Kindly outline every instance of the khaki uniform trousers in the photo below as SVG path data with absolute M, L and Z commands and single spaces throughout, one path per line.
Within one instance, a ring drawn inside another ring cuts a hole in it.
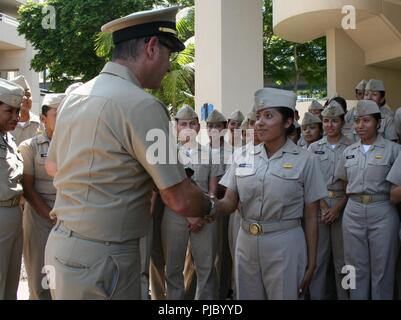
M 141 238 L 140 239 L 140 247 L 141 269 L 141 300 L 149 300 L 150 298 L 149 292 L 150 286 L 150 262 L 151 252 L 153 240 L 153 219 L 149 224 L 148 234 Z
M 250 234 L 241 227 L 238 234 L 236 250 L 236 271 L 237 297 L 241 300 L 298 300 L 298 290 L 305 273 L 307 262 L 307 253 L 305 235 L 301 226 L 295 228 L 263 234 L 256 236 Z
M 216 221 L 218 226 L 218 236 L 216 260 L 215 259 L 216 276 L 215 280 L 216 284 L 215 289 L 215 295 L 221 300 L 225 300 L 229 295 L 231 287 L 232 260 L 230 254 L 230 249 L 228 239 L 228 233 L 229 235 L 228 227 L 230 218 L 229 214 L 224 216 L 220 216 Z
M 228 240 L 232 262 L 231 288 L 233 289 L 233 297 L 236 298 L 236 294 L 235 273 L 235 251 L 236 243 L 239 231 L 241 227 L 241 217 L 238 210 L 235 211 L 235 212 L 230 215 L 230 218 L 228 228 Z
M 50 290 L 43 288 L 42 281 L 45 277 L 45 273 L 42 273 L 44 265 L 44 256 L 45 248 L 49 234 L 53 226 L 52 222 L 45 219 L 38 215 L 28 202 L 25 202 L 23 217 L 23 232 L 24 236 L 23 247 L 23 251 L 24 261 L 28 278 L 30 300 L 51 300 Z
M 318 242 L 316 268 L 313 278 L 309 287 L 309 291 L 311 300 L 329 300 L 332 296 L 330 290 L 330 282 L 334 279 L 329 279 L 330 275 L 331 275 L 329 263 L 334 262 L 334 271 L 337 299 L 340 300 L 348 300 L 348 293 L 342 286 L 341 282 L 344 275 L 341 272 L 345 264 L 344 259 L 344 254 L 342 228 L 342 213 L 340 216 L 335 222 L 330 225 L 325 224 L 319 221 L 319 237 Z M 329 207 L 333 207 L 338 200 L 326 198 L 325 200 Z
M 216 254 L 217 242 L 217 223 L 205 224 L 200 232 L 194 233 L 188 231 L 186 218 L 178 215 L 166 208 L 162 223 L 162 240 L 166 262 L 166 271 L 167 299 L 181 300 L 184 299 L 185 291 L 183 271 L 188 247 L 188 241 L 190 241 L 191 248 L 197 274 L 197 283 L 195 299 L 204 300 L 211 300 L 214 298 L 215 272 L 214 263 Z
M 139 239 L 135 239 L 121 243 L 110 243 L 92 240 L 85 240 L 79 235 L 74 234 L 59 221 L 49 236 L 45 252 L 45 265 L 55 268 L 48 273 L 52 298 L 56 300 L 126 300 L 131 299 L 140 300 L 142 296 L 141 285 L 141 264 Z
M 356 275 L 356 289 L 350 289 L 350 299 L 355 300 L 378 299 L 393 299 L 395 276 L 395 270 L 399 247 L 399 241 L 398 237 L 399 227 L 399 219 L 398 214 L 394 206 L 388 201 L 380 201 L 365 205 L 351 199 L 349 199 L 344 212 L 343 221 L 343 230 L 345 261 L 346 265 L 354 266 Z
M 165 272 L 165 262 L 162 243 L 161 232 L 161 225 L 165 206 L 159 194 L 154 205 L 153 220 L 153 230 L 151 251 L 150 268 L 150 278 L 151 296 L 152 300 L 166 300 Z
M 0 300 L 16 300 L 20 274 L 23 242 L 22 225 L 22 216 L 20 206 L 14 207 L 0 207 Z

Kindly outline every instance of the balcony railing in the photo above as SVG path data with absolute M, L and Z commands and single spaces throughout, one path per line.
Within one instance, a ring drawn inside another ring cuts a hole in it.
M 19 25 L 17 19 L 13 17 L 7 15 L 3 13 L 0 13 L 0 23 L 6 23 L 12 25 L 16 27 Z

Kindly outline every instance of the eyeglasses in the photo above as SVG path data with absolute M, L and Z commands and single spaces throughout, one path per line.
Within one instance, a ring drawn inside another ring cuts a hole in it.
M 170 51 L 170 62 L 173 62 L 178 58 L 179 52 L 176 52 L 174 48 L 172 47 L 171 43 L 168 42 L 163 40 L 162 38 L 158 38 L 160 44 L 165 47 Z

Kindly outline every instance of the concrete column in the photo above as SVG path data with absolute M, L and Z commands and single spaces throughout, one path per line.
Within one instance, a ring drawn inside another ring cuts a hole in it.
M 199 114 L 203 103 L 212 103 L 215 108 L 228 115 L 236 109 L 240 109 L 245 115 L 253 107 L 254 92 L 263 87 L 263 31 L 262 0 L 195 0 L 195 15 L 196 55 L 195 98 L 196 110 Z
M 401 90 L 398 89 L 401 87 L 401 70 L 383 68 L 371 65 L 366 65 L 366 56 L 364 51 L 341 29 L 331 29 L 326 32 L 327 50 L 327 76 L 328 96 L 331 97 L 336 93 L 349 100 L 355 99 L 354 89 L 356 85 L 360 80 L 364 79 L 368 80 L 373 78 L 383 80 L 386 90 L 386 99 L 389 105 L 394 109 L 401 106 Z

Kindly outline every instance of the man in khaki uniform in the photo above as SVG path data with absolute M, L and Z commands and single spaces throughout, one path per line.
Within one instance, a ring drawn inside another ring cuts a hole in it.
M 362 100 L 357 103 L 355 110 L 355 119 L 357 128 L 362 136 L 360 141 L 346 148 L 337 165 L 335 176 L 340 179 L 347 182 L 346 192 L 349 199 L 344 211 L 343 222 L 343 231 L 345 264 L 355 267 L 356 275 L 356 288 L 350 290 L 350 298 L 359 300 L 366 299 L 393 299 L 395 269 L 399 246 L 398 242 L 399 220 L 396 208 L 390 201 L 390 194 L 391 184 L 385 180 L 400 150 L 400 146 L 382 137 L 374 125 L 379 126 L 381 120 L 373 120 L 380 118 L 380 111 L 378 105 L 370 100 Z M 372 136 L 367 136 L 372 130 L 376 130 Z M 373 121 L 372 126 L 369 126 L 369 121 Z
M 47 155 L 50 142 L 54 131 L 58 106 L 64 98 L 66 94 L 47 94 L 44 98 L 42 105 L 42 114 L 41 119 L 44 124 L 44 132 L 30 139 L 26 140 L 21 143 L 19 148 L 24 161 L 24 173 L 22 183 L 23 183 L 25 202 L 23 218 L 24 244 L 24 261 L 28 277 L 28 281 L 30 296 L 30 300 L 51 300 L 50 291 L 41 284 L 46 273 L 42 273 L 44 265 L 44 252 L 48 236 L 55 222 L 50 218 L 49 214 L 54 205 L 56 197 L 56 190 L 53 185 L 53 177 L 50 177 L 45 170 L 45 162 Z
M 336 166 L 345 148 L 353 143 L 343 135 L 340 130 L 338 136 L 332 136 L 330 130 L 328 134 L 318 141 L 311 144 L 308 150 L 319 158 L 320 167 L 326 182 L 328 193 L 328 197 L 321 201 L 319 219 L 319 234 L 317 254 L 316 270 L 309 289 L 311 300 L 325 300 L 330 299 L 329 281 L 331 281 L 329 270 L 331 261 L 334 261 L 334 272 L 337 295 L 338 300 L 346 300 L 348 297 L 347 293 L 342 287 L 341 283 L 343 278 L 342 269 L 344 265 L 344 255 L 342 229 L 342 216 L 343 210 L 347 201 L 342 181 L 335 177 L 335 172 Z M 336 101 L 332 100 L 322 114 L 324 126 L 326 126 L 333 131 L 334 124 L 330 124 L 331 121 L 338 121 L 337 129 L 340 129 L 344 124 L 344 110 Z M 327 223 L 324 219 L 323 213 L 330 211 L 339 213 L 337 217 L 332 223 Z
M 175 141 L 169 134 L 168 112 L 163 104 L 144 91 L 144 87 L 155 89 L 159 87 L 163 77 L 170 69 L 170 53 L 184 50 L 184 45 L 177 37 L 175 17 L 177 12 L 177 7 L 135 13 L 113 21 L 103 26 L 102 31 L 113 33 L 114 48 L 112 62 L 107 63 L 99 76 L 71 92 L 62 105 L 48 155 L 47 172 L 55 174 L 54 183 L 57 190 L 56 202 L 51 214 L 59 220 L 49 236 L 45 253 L 45 264 L 54 268 L 54 272 L 49 274 L 52 297 L 56 299 L 141 299 L 141 263 L 139 240 L 148 233 L 150 220 L 150 200 L 154 182 L 159 190 L 164 203 L 178 214 L 196 217 L 202 216 L 211 210 L 213 203 L 199 188 L 190 183 L 182 166 L 176 162 L 177 149 Z M 55 283 L 51 281 L 53 275 Z
M 184 298 L 184 279 L 183 274 L 185 257 L 187 252 L 187 248 L 190 242 L 191 252 L 195 266 L 197 277 L 197 285 L 195 299 L 210 300 L 214 299 L 215 273 L 214 263 L 217 246 L 217 223 L 205 224 L 202 218 L 185 218 L 176 214 L 166 206 L 163 217 L 162 226 L 162 241 L 166 263 L 167 299 L 180 300 Z M 219 164 L 211 164 L 210 151 L 208 147 L 201 146 L 196 140 L 196 136 L 200 128 L 198 116 L 192 108 L 186 105 L 179 110 L 175 117 L 177 128 L 177 134 L 181 145 L 180 152 L 183 156 L 186 167 L 193 170 L 192 180 L 201 188 L 203 192 L 215 195 L 217 190 L 217 178 L 224 173 Z
M 21 263 L 22 249 L 22 217 L 21 210 L 19 206 L 20 198 L 23 192 L 21 181 L 23 172 L 23 163 L 14 139 L 10 132 L 15 129 L 18 121 L 20 108 L 24 92 L 23 88 L 11 82 L 0 79 L 0 300 L 9 299 L 15 300 L 17 296 Z
M 31 91 L 30 87 L 28 83 L 23 75 L 11 80 L 11 81 L 20 86 L 24 89 L 25 93 L 22 103 L 21 108 L 20 119 L 15 130 L 11 133 L 16 140 L 17 146 L 23 141 L 31 138 L 37 135 L 41 131 L 41 127 L 40 118 L 36 115 L 30 111 L 32 107 L 32 102 Z

